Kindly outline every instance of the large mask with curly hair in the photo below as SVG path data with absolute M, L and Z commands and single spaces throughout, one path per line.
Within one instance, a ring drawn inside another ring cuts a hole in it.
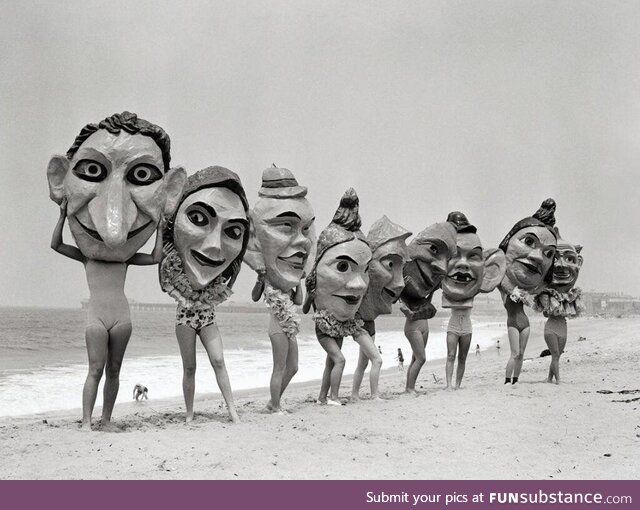
M 226 168 L 214 166 L 199 171 L 189 177 L 175 215 L 169 222 L 164 234 L 164 250 L 165 256 L 160 267 L 160 278 L 163 289 L 178 298 L 177 294 L 188 299 L 192 293 L 198 293 L 214 282 L 224 283 L 229 289 L 237 277 L 249 237 L 249 229 L 247 213 L 248 205 L 244 190 L 237 175 Z
M 322 231 L 318 239 L 315 264 L 306 281 L 308 295 L 304 310 L 307 311 L 312 303 L 317 311 L 326 311 L 341 322 L 353 319 L 366 292 L 369 281 L 367 270 L 372 254 L 364 236 L 360 230 L 361 223 L 358 211 L 358 198 L 354 190 L 350 188 L 345 193 L 330 225 Z
M 516 223 L 498 246 L 505 254 L 507 263 L 505 276 L 500 286 L 503 291 L 511 293 L 516 287 L 532 294 L 538 293 L 546 284 L 550 283 L 552 275 L 551 270 L 557 246 L 556 235 L 552 228 L 555 223 L 555 214 L 556 205 L 553 199 L 546 199 L 533 216 L 525 218 Z
M 89 124 L 84 127 L 65 156 L 52 156 L 47 171 L 51 199 L 60 204 L 66 199 L 70 230 L 80 251 L 89 259 L 124 262 L 133 256 L 150 238 L 163 215 L 170 216 L 174 211 L 186 178 L 184 169 L 170 169 L 170 139 L 163 129 L 126 111 L 107 118 L 98 124 Z

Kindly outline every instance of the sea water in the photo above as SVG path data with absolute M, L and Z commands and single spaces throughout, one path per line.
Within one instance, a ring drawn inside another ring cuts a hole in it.
M 85 311 L 76 309 L 0 308 L 0 416 L 15 416 L 81 407 L 82 389 L 87 372 L 86 352 L 84 339 Z M 148 387 L 150 400 L 181 396 L 182 366 L 174 330 L 174 311 L 166 309 L 158 311 L 132 311 L 133 331 L 121 369 L 118 402 L 131 401 L 134 384 L 140 383 Z M 272 368 L 271 346 L 267 334 L 269 315 L 265 313 L 219 313 L 217 318 L 224 345 L 224 356 L 233 390 L 268 386 Z M 299 338 L 299 371 L 292 382 L 300 382 L 321 378 L 326 355 L 317 341 L 311 316 L 303 316 Z M 376 320 L 376 343 L 382 350 L 383 368 L 394 367 L 398 348 L 402 348 L 406 367 L 411 359 L 411 349 L 403 333 L 404 318 L 399 316 L 383 316 Z M 478 343 L 481 349 L 493 347 L 498 339 L 504 338 L 506 329 L 498 320 L 477 320 L 472 316 L 474 331 L 470 355 Z M 446 358 L 446 325 L 449 314 L 445 313 L 429 321 L 430 332 L 426 359 Z M 219 393 L 214 374 L 203 347 L 198 340 L 197 354 L 196 393 Z M 358 345 L 350 338 L 344 338 L 343 350 L 346 360 L 345 374 L 353 374 L 358 358 Z M 421 373 L 421 378 L 431 377 L 431 373 Z M 101 389 L 96 403 L 101 404 Z

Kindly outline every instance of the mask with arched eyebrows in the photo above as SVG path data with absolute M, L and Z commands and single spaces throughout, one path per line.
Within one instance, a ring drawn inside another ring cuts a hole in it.
M 173 213 L 186 179 L 184 169 L 169 169 L 169 139 L 162 129 L 128 112 L 111 116 L 97 125 L 91 124 L 85 127 L 66 156 L 52 156 L 47 171 L 51 198 L 58 203 L 67 200 L 67 213 L 70 230 L 81 252 L 89 259 L 124 262 L 133 256 L 150 238 L 162 217 Z
M 581 254 L 582 246 L 572 243 L 561 238 L 558 231 L 558 243 L 552 271 L 553 271 L 552 280 L 550 287 L 561 292 L 567 292 L 574 287 L 577 281 L 581 267 L 583 263 L 583 258 Z
M 263 171 L 262 186 L 259 191 L 259 198 L 251 212 L 252 238 L 245 261 L 255 270 L 264 269 L 267 283 L 275 288 L 287 292 L 297 287 L 301 281 L 315 241 L 314 223 L 315 217 L 310 202 L 306 199 L 307 187 L 300 186 L 291 172 L 285 168 L 272 167 Z

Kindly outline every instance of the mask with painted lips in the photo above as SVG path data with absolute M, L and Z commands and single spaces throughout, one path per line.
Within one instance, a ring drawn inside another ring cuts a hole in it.
M 336 245 L 326 250 L 317 264 L 316 269 L 317 274 L 314 301 L 318 310 L 326 310 L 342 321 L 353 319 L 367 290 L 369 279 L 367 267 L 371 259 L 371 251 L 366 243 L 356 238 Z
M 180 196 L 186 177 L 183 169 L 173 169 L 163 172 L 164 164 L 161 149 L 151 137 L 140 134 L 130 134 L 124 131 L 115 134 L 103 129 L 98 129 L 81 144 L 70 160 L 63 156 L 54 156 L 49 163 L 48 175 L 51 198 L 58 202 L 66 198 L 69 227 L 79 249 L 89 259 L 124 262 L 131 258 L 151 237 L 163 215 L 170 214 Z
M 539 226 L 525 227 L 513 235 L 509 242 L 505 253 L 507 264 L 506 276 L 513 284 L 526 291 L 533 291 L 542 285 L 547 274 L 552 266 L 557 244 L 556 239 L 550 231 L 544 227 Z
M 267 281 L 274 287 L 284 291 L 290 291 L 299 285 L 304 273 L 315 239 L 315 233 L 313 227 L 315 218 L 310 204 L 306 198 L 297 197 L 293 198 L 280 198 L 260 197 L 252 211 L 251 216 L 256 239 L 262 256 L 265 268 Z
M 248 223 L 241 199 L 229 189 L 220 187 L 212 187 L 199 190 L 187 196 L 178 209 L 174 222 L 173 237 L 176 249 L 183 263 L 185 273 L 193 289 L 202 289 L 223 273 L 242 251 L 243 240 Z

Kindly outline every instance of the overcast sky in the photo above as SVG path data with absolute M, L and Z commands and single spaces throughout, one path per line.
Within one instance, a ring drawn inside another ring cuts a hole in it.
M 585 263 L 578 283 L 586 290 L 638 292 L 640 240 L 640 6 L 639 2 L 563 1 L 340 1 L 117 2 L 93 1 L 37 2 L 0 0 L 0 237 L 2 254 L 0 305 L 77 306 L 88 294 L 82 265 L 50 250 L 49 243 L 59 210 L 48 198 L 46 167 L 50 155 L 65 152 L 83 125 L 127 109 L 165 128 L 172 139 L 172 161 L 191 172 L 216 163 L 239 173 L 252 203 L 256 199 L 262 170 L 273 163 L 290 168 L 308 189 L 320 231 L 329 221 L 343 191 L 351 185 L 358 191 L 365 230 L 383 213 L 415 233 L 456 209 L 465 212 L 487 246 L 495 246 L 516 221 L 533 213 L 547 196 L 557 200 L 557 223 L 564 237 L 584 245 Z M 171 301 L 159 290 L 156 268 L 131 267 L 126 287 L 129 298 L 141 301 Z M 245 265 L 232 299 L 247 302 L 254 275 Z

